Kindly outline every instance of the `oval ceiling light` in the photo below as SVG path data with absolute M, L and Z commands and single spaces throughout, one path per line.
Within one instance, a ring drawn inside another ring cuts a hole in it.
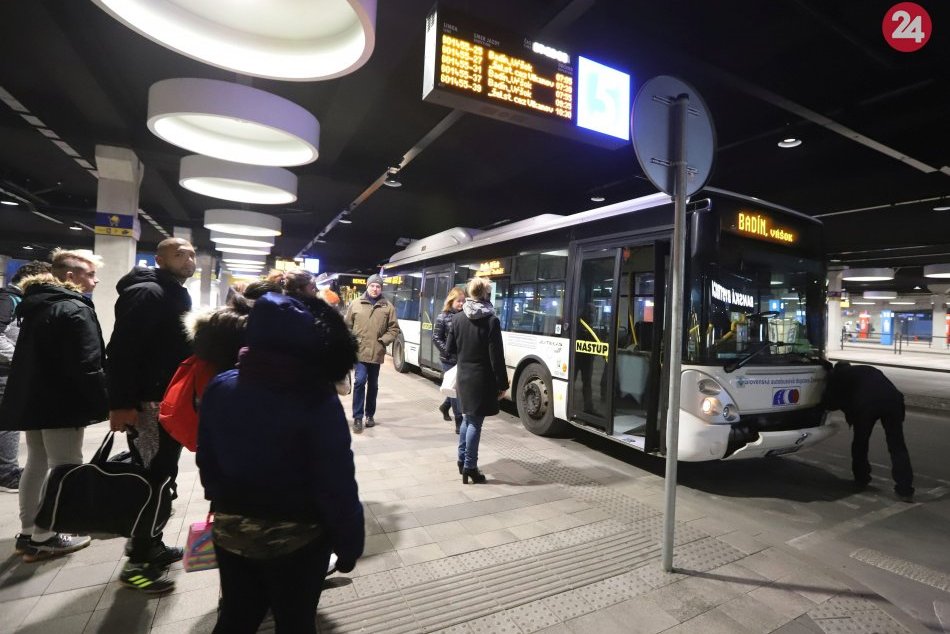
M 246 75 L 282 80 L 311 81 L 339 77 L 355 71 L 368 61 L 374 49 L 377 0 L 270 0 L 266 2 L 249 2 L 240 0 L 93 0 L 99 7 L 129 28 L 171 50 L 208 64 Z
M 193 192 L 225 200 L 255 204 L 287 204 L 297 200 L 297 176 L 284 168 L 255 166 L 232 162 L 201 155 L 191 155 L 181 158 L 179 182 L 181 186 Z
M 244 255 L 260 255 L 267 256 L 270 252 L 270 248 L 260 248 L 242 247 L 223 245 L 215 245 L 215 250 L 224 253 L 228 253 Z
M 848 281 L 861 281 L 865 282 L 872 281 L 888 281 L 894 279 L 894 268 L 878 267 L 876 268 L 852 268 L 847 269 L 842 272 L 842 279 Z
M 925 265 L 923 269 L 923 276 L 930 278 L 950 278 L 950 264 L 933 264 L 931 265 Z
M 897 298 L 897 293 L 894 291 L 866 291 L 862 294 L 864 299 L 883 299 L 892 300 Z
M 280 236 L 282 227 L 280 218 L 270 215 L 251 211 L 234 209 L 207 209 L 204 216 L 204 227 L 211 231 L 248 236 Z
M 275 240 L 274 236 L 256 236 L 250 237 L 212 231 L 210 236 L 210 240 L 218 244 L 233 246 L 262 247 L 270 248 L 274 246 Z
M 191 78 L 174 78 L 157 82 L 149 88 L 147 126 L 155 135 L 172 144 L 193 152 L 234 162 L 271 166 L 297 166 L 315 161 L 319 153 L 319 122 L 310 112 L 289 100 L 253 87 L 218 80 Z
M 791 138 L 786 138 L 781 141 L 777 143 L 778 147 L 787 149 L 788 148 L 793 148 L 802 145 L 802 140 L 797 138 L 793 138 L 789 137 Z
M 258 264 L 262 265 L 266 264 L 267 256 L 253 256 L 249 255 L 243 256 L 235 256 L 223 255 L 220 259 L 224 262 L 243 264 Z

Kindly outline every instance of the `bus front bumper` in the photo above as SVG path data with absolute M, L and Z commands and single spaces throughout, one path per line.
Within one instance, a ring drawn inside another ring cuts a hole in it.
M 836 422 L 827 422 L 821 426 L 785 431 L 760 431 L 758 439 L 743 446 L 724 460 L 730 460 L 776 456 L 793 453 L 805 448 L 823 441 L 839 431 L 842 423 Z

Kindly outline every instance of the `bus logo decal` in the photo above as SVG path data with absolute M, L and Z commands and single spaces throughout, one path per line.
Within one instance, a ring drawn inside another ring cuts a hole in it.
M 607 357 L 609 352 L 609 344 L 605 343 L 582 340 L 577 339 L 575 343 L 575 351 L 579 353 L 597 355 Z
M 798 403 L 800 398 L 800 387 L 795 387 L 793 388 L 786 388 L 774 390 L 772 404 L 774 406 L 779 406 L 794 405 Z

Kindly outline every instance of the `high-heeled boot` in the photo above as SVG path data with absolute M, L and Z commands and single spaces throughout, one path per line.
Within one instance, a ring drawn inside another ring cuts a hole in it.
M 459 475 L 462 475 L 464 470 L 464 462 L 462 461 L 457 461 L 457 463 Z
M 463 484 L 469 484 L 469 478 L 471 478 L 474 484 L 486 483 L 486 476 L 476 468 L 474 469 L 463 469 L 462 476 L 463 474 Z

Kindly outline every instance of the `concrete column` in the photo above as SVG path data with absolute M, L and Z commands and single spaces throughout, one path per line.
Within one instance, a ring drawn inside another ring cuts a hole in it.
M 173 237 L 178 238 L 184 239 L 193 244 L 192 232 L 191 228 L 187 227 L 173 226 Z
M 4 255 L 0 255 L 0 288 L 7 286 L 9 284 L 9 280 L 6 277 L 6 268 L 10 259 L 9 256 Z
M 95 149 L 97 171 L 99 175 L 97 197 L 97 212 L 137 218 L 139 203 L 139 189 L 145 168 L 132 149 L 97 145 Z M 98 274 L 100 281 L 94 294 L 94 301 L 104 340 L 108 342 L 114 326 L 114 306 L 118 296 L 115 284 L 134 266 L 138 236 L 111 235 L 101 234 L 97 231 L 93 251 L 103 258 L 103 265 Z
M 936 351 L 947 351 L 946 326 L 946 296 L 942 295 L 934 295 L 931 297 L 932 303 L 932 349 Z
M 841 330 L 842 326 L 841 311 L 840 293 L 842 289 L 842 270 L 828 270 L 828 289 L 829 295 L 837 294 L 837 297 L 830 297 L 827 301 L 826 353 L 831 353 L 840 350 L 841 344 Z
M 213 259 L 211 254 L 205 253 L 200 253 L 197 259 L 197 264 L 200 271 L 200 279 L 199 302 L 200 306 L 205 307 L 211 306 L 211 284 L 213 268 Z

